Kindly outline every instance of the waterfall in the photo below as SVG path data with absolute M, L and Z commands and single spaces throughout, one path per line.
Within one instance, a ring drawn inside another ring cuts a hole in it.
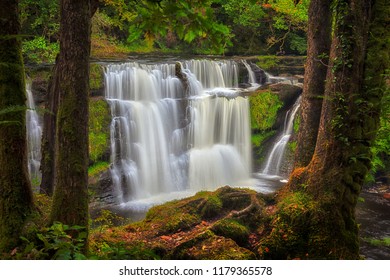
M 213 189 L 226 184 L 239 185 L 250 177 L 251 167 L 251 152 L 249 118 L 249 102 L 247 98 L 238 96 L 238 67 L 236 62 L 230 61 L 191 60 L 182 62 L 183 72 L 188 80 L 189 89 L 185 90 L 180 80 L 175 77 L 175 64 L 149 64 L 131 63 L 108 65 L 105 72 L 106 98 L 110 105 L 112 117 L 111 128 L 111 172 L 115 194 L 119 203 L 132 201 L 174 192 L 193 191 L 204 189 Z
M 295 116 L 300 106 L 300 101 L 301 97 L 299 97 L 291 109 L 287 111 L 285 118 L 284 127 L 283 133 L 279 136 L 267 158 L 264 170 L 262 172 L 263 174 L 272 175 L 280 175 L 280 168 L 286 147 L 289 140 L 291 136 L 293 129 L 293 124 Z
M 249 78 L 249 83 L 252 85 L 256 84 L 256 81 L 255 74 L 252 69 L 250 65 L 244 60 L 242 60 L 243 65 L 245 66 L 248 72 Z
M 33 188 L 38 188 L 40 184 L 41 178 L 40 166 L 41 154 L 41 142 L 42 128 L 40 124 L 39 117 L 36 111 L 36 107 L 34 101 L 31 89 L 31 84 L 27 82 L 26 86 L 27 100 L 27 107 L 29 108 L 26 113 L 26 128 L 27 132 L 28 154 L 28 169 L 31 181 Z

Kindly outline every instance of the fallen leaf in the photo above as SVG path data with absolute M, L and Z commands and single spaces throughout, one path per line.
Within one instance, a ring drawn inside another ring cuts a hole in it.
M 169 241 L 173 239 L 169 236 L 162 235 L 164 236 L 160 236 L 161 239 L 167 241 Z

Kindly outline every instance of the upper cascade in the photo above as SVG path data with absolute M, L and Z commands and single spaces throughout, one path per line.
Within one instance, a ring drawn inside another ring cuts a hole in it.
M 106 98 L 110 104 L 112 117 L 111 128 L 111 173 L 117 198 L 120 203 L 178 191 L 191 190 L 213 189 L 223 185 L 242 185 L 250 178 L 251 168 L 251 156 L 249 106 L 248 98 L 237 95 L 239 74 L 237 62 L 225 60 L 218 61 L 208 60 L 189 60 L 181 62 L 182 73 L 186 76 L 186 85 L 176 74 L 175 64 L 152 64 L 130 63 L 108 65 L 105 72 Z M 233 98 L 225 98 L 231 94 Z

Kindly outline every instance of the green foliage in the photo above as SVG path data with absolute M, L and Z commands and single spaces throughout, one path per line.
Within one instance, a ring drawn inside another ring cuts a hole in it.
M 17 254 L 16 258 L 40 259 L 72 260 L 70 259 L 81 260 L 86 259 L 86 256 L 82 252 L 84 248 L 87 237 L 87 233 L 84 227 L 76 226 L 71 227 L 55 221 L 52 226 L 47 228 L 45 227 L 39 230 L 34 231 L 31 238 L 21 237 L 22 241 L 24 241 L 24 251 Z M 76 238 L 72 238 L 71 234 L 75 236 L 75 232 L 78 233 Z
M 307 49 L 307 42 L 306 37 L 300 36 L 296 34 L 293 33 L 288 35 L 290 49 L 295 51 L 299 54 L 302 55 L 306 53 Z
M 371 148 L 372 156 L 372 167 L 371 171 L 368 175 L 367 181 L 374 181 L 374 177 L 377 171 L 386 170 L 386 168 L 390 168 L 390 105 L 390 90 L 388 86 L 384 90 L 381 106 L 382 110 L 381 109 L 380 125 L 376 137 L 375 141 Z M 390 70 L 388 70 L 386 77 L 387 81 L 390 77 Z
M 278 65 L 280 61 L 280 57 L 279 57 L 272 55 L 274 56 L 260 56 L 258 57 L 258 61 L 256 64 L 261 68 L 265 70 L 269 70 L 277 66 L 279 66 Z
M 110 164 L 109 162 L 101 161 L 94 163 L 93 165 L 88 168 L 88 176 L 91 177 L 97 176 L 99 174 L 104 171 L 108 169 Z
M 109 142 L 109 136 L 110 114 L 108 105 L 105 100 L 98 99 L 100 100 L 91 100 L 89 104 L 89 149 L 90 159 L 94 162 L 98 160 L 103 157 L 107 150 Z
M 25 34 L 37 36 L 41 36 L 49 40 L 54 37 L 58 36 L 59 28 L 59 1 L 43 0 L 21 0 L 19 4 L 22 29 L 22 32 Z
M 252 129 L 260 130 L 264 130 L 271 129 L 274 124 L 276 120 L 278 110 L 282 107 L 282 102 L 280 101 L 278 96 L 269 91 L 261 92 L 250 96 L 250 104 L 251 126 Z
M 91 64 L 90 67 L 90 77 L 89 75 L 90 89 L 93 90 L 97 90 L 103 87 L 104 85 L 104 75 L 103 68 L 101 65 L 97 64 Z
M 288 141 L 288 146 L 289 150 L 293 153 L 296 151 L 297 145 L 297 141 L 290 141 L 289 143 Z
M 263 142 L 267 139 L 271 137 L 275 134 L 276 131 L 274 130 L 269 130 L 271 131 L 267 131 L 258 133 L 252 133 L 251 138 L 251 142 L 253 147 L 261 147 Z
M 31 63 L 53 63 L 57 54 L 59 51 L 59 45 L 57 41 L 59 30 L 59 1 L 41 0 L 21 0 L 19 4 L 22 32 L 25 36 L 22 45 L 22 50 L 25 61 Z
M 120 226 L 131 222 L 131 220 L 118 215 L 115 213 L 107 209 L 103 209 L 99 211 L 99 215 L 91 221 L 91 226 L 94 230 L 94 232 L 98 232 L 100 234 L 104 231 L 112 227 L 116 226 Z
M 265 12 L 262 7 L 257 1 L 253 0 L 232 0 L 228 1 L 216 1 L 221 2 L 222 6 L 229 17 L 233 19 L 233 23 L 237 25 L 241 25 L 245 27 L 249 27 L 256 28 L 260 27 L 262 23 L 261 22 L 262 18 L 265 16 Z
M 294 23 L 302 25 L 308 21 L 308 8 L 310 1 L 311 0 L 300 0 L 296 5 L 296 1 L 286 0 L 272 0 L 268 2 L 271 4 L 272 8 L 276 10 L 280 14 L 285 16 L 286 20 L 290 21 Z
M 115 242 L 105 241 L 101 240 L 93 243 L 90 259 L 111 260 L 157 260 L 161 258 L 153 251 L 149 248 L 142 242 L 131 243 L 131 244 L 124 242 Z
M 295 134 L 298 133 L 301 121 L 301 118 L 299 114 L 298 113 L 293 122 L 293 131 Z
M 28 40 L 23 42 L 22 47 L 22 51 L 26 61 L 32 63 L 53 63 L 59 51 L 59 45 L 57 42 L 53 43 L 48 43 L 44 37 L 37 37 L 32 40 Z

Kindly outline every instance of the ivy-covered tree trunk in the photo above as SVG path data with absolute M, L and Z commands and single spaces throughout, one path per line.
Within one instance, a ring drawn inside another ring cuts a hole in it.
M 384 73 L 389 67 L 389 3 L 385 0 L 336 0 L 333 5 L 334 21 L 334 32 L 331 49 L 327 79 L 317 143 L 314 154 L 308 166 L 294 170 L 287 185 L 280 194 L 279 208 L 273 223 L 274 229 L 265 244 L 269 253 L 268 257 L 279 258 L 319 258 L 342 259 L 359 259 L 358 227 L 355 220 L 355 207 L 366 175 L 370 167 L 371 157 L 370 147 L 374 141 L 379 121 L 380 104 L 385 84 Z
M 89 0 L 60 0 L 60 52 L 57 62 L 53 89 L 58 96 L 59 100 L 56 128 L 55 151 L 55 182 L 51 220 L 61 222 L 72 226 L 77 225 L 88 228 L 88 176 L 87 172 L 88 164 L 88 114 L 89 80 L 90 31 L 91 17 L 91 6 Z
M 26 128 L 25 124 L 26 112 L 25 106 L 26 102 L 26 97 L 23 62 L 21 52 L 20 26 L 18 12 L 18 1 L 4 0 L 0 0 L 0 112 L 0 253 L 5 252 L 17 244 L 26 220 L 32 209 L 33 203 L 31 187 L 28 174 L 27 159 Z M 3 111 L 8 109 L 11 109 L 7 114 Z
M 318 130 L 320 119 L 327 72 L 327 67 L 331 38 L 331 12 L 330 7 L 331 1 L 311 0 L 308 13 L 308 30 L 307 34 L 308 42 L 308 47 L 305 71 L 303 92 L 301 101 L 300 118 L 300 126 L 298 136 L 299 139 L 295 157 L 295 167 L 302 167 L 307 165 L 311 160 L 316 144 Z

